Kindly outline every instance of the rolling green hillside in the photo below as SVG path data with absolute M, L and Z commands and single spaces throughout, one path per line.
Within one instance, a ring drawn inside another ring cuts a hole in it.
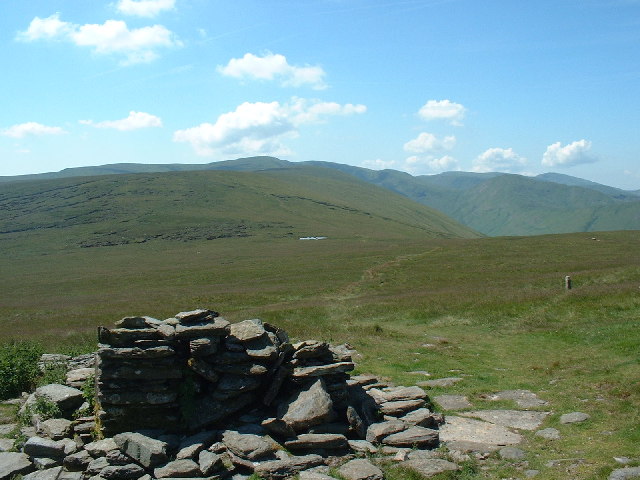
M 262 173 L 220 171 L 180 172 L 81 177 L 4 184 L 0 189 L 0 244 L 5 253 L 18 244 L 26 243 L 37 249 L 109 246 L 165 240 L 183 241 L 252 236 L 295 239 L 305 236 L 315 236 L 400 239 L 427 237 L 478 237 L 476 233 L 439 213 L 405 198 L 333 170 L 306 167 L 266 171 Z
M 199 165 L 193 164 L 150 165 L 146 164 L 118 164 L 70 169 L 54 173 L 13 177 L 0 177 L 0 184 L 12 184 L 37 179 L 72 178 L 81 175 L 107 175 L 133 173 L 203 171 L 216 170 L 250 172 L 285 171 L 292 169 L 300 174 L 318 177 L 317 181 L 322 183 L 327 169 L 341 172 L 400 194 L 414 201 L 440 211 L 459 222 L 486 235 L 496 236 L 515 235 L 530 235 L 607 230 L 627 230 L 640 229 L 640 197 L 637 192 L 626 191 L 565 175 L 550 173 L 532 177 L 495 173 L 447 172 L 436 175 L 415 176 L 394 170 L 379 171 L 329 162 L 290 162 L 271 157 L 252 157 Z

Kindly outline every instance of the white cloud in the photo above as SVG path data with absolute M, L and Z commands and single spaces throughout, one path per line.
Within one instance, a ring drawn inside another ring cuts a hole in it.
M 144 17 L 154 17 L 164 11 L 173 10 L 175 7 L 175 0 L 119 0 L 115 8 L 122 14 Z
M 476 158 L 473 162 L 473 166 L 472 171 L 481 173 L 490 172 L 494 172 L 521 173 L 527 164 L 527 159 L 519 155 L 510 148 L 506 149 L 500 148 L 490 148 Z
M 294 66 L 289 64 L 285 56 L 280 54 L 274 54 L 270 52 L 261 57 L 247 52 L 242 58 L 232 58 L 226 66 L 218 66 L 218 71 L 223 75 L 242 79 L 247 78 L 251 78 L 263 80 L 271 80 L 278 79 L 283 86 L 299 87 L 305 85 L 309 85 L 313 88 L 319 90 L 327 88 L 324 79 L 326 74 L 322 68 L 318 66 Z
M 33 41 L 41 39 L 55 39 L 69 34 L 72 30 L 72 25 L 59 19 L 60 14 L 56 13 L 46 18 L 35 17 L 31 22 L 27 30 L 23 32 L 19 32 L 17 36 L 17 40 L 28 41 Z
M 346 115 L 366 112 L 366 106 L 348 104 L 342 105 L 314 100 L 295 98 L 287 104 L 281 104 L 276 101 L 268 103 L 262 102 L 246 102 L 238 106 L 234 111 L 225 113 L 219 116 L 215 123 L 203 123 L 194 127 L 174 132 L 173 141 L 190 143 L 198 155 L 209 156 L 217 154 L 224 155 L 238 154 L 243 155 L 264 154 L 281 155 L 291 153 L 283 143 L 284 138 L 294 138 L 299 135 L 298 128 L 302 125 L 321 121 L 324 115 Z
M 405 159 L 403 169 L 410 173 L 415 174 L 438 172 L 455 170 L 459 170 L 459 166 L 458 162 L 454 157 L 447 155 L 440 157 L 430 155 L 424 156 L 414 155 Z
M 387 169 L 391 168 L 397 163 L 393 160 L 386 161 L 381 159 L 376 159 L 372 160 L 367 160 L 361 163 L 363 167 L 375 170 L 380 170 Z
M 29 135 L 58 135 L 68 133 L 60 127 L 53 127 L 34 122 L 25 122 L 27 123 L 17 124 L 1 131 L 0 132 L 1 135 L 13 138 L 23 138 Z
M 423 153 L 441 150 L 450 150 L 455 146 L 456 140 L 455 136 L 446 136 L 440 140 L 433 133 L 421 132 L 416 138 L 405 143 L 403 147 L 405 151 L 413 153 Z
M 418 113 L 421 118 L 425 120 L 445 120 L 456 126 L 461 126 L 466 111 L 465 107 L 461 104 L 446 99 L 441 101 L 433 100 L 429 100 L 425 105 L 421 107 Z
M 554 167 L 557 166 L 573 166 L 581 164 L 597 162 L 597 158 L 589 153 L 592 145 L 590 141 L 583 139 L 563 146 L 558 142 L 549 145 L 543 155 L 542 161 L 542 165 Z
M 79 25 L 61 21 L 58 13 L 44 19 L 35 16 L 27 30 L 18 34 L 17 39 L 24 41 L 49 40 L 68 40 L 77 46 L 90 47 L 96 54 L 113 54 L 124 55 L 125 59 L 120 63 L 127 65 L 152 61 L 158 57 L 157 49 L 164 48 L 178 47 L 182 45 L 172 32 L 162 25 L 148 26 L 136 29 L 129 29 L 125 21 L 113 20 L 108 20 L 101 24 L 91 24 Z
M 91 120 L 81 120 L 80 123 L 92 126 L 98 128 L 108 128 L 123 131 L 129 131 L 143 128 L 158 127 L 162 127 L 162 122 L 160 118 L 151 114 L 143 112 L 130 111 L 128 117 L 119 120 L 111 121 L 94 122 Z

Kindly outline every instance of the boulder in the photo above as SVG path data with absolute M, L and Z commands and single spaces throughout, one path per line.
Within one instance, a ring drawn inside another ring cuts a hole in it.
M 426 394 L 423 389 L 417 386 L 405 387 L 399 386 L 401 387 L 389 387 L 382 389 L 375 389 L 369 390 L 370 394 L 376 394 L 382 397 L 387 402 L 418 400 L 423 400 L 426 398 Z
M 403 421 L 397 420 L 389 421 L 371 424 L 368 428 L 366 434 L 366 440 L 372 443 L 377 443 L 381 441 L 386 437 L 393 434 L 398 433 L 406 429 L 407 425 Z
M 382 403 L 380 406 L 380 410 L 384 415 L 388 415 L 396 417 L 404 415 L 414 410 L 421 408 L 426 404 L 425 400 L 421 399 L 411 400 L 393 401 Z
M 65 419 L 55 418 L 53 419 L 48 419 L 44 421 L 40 424 L 41 431 L 49 438 L 53 440 L 59 440 L 69 436 L 71 432 L 72 428 L 72 421 Z
M 223 336 L 227 334 L 229 330 L 229 322 L 219 317 L 212 322 L 198 323 L 187 325 L 180 324 L 175 327 L 175 338 L 180 339 L 188 339 L 188 340 L 197 338 L 215 336 Z
M 106 438 L 106 439 L 94 441 L 83 446 L 84 450 L 88 452 L 91 456 L 96 457 L 106 456 L 106 454 L 110 451 L 118 449 L 118 445 L 116 443 L 113 438 Z
M 267 333 L 261 320 L 257 319 L 247 320 L 235 324 L 231 324 L 229 337 L 234 341 L 243 343 L 258 339 L 267 335 Z
M 182 478 L 199 477 L 201 472 L 199 466 L 195 461 L 188 459 L 181 459 L 170 462 L 164 466 L 154 469 L 154 475 L 157 479 L 168 478 Z
M 338 470 L 339 475 L 347 480 L 383 480 L 384 476 L 383 472 L 376 466 L 366 459 L 353 459 L 341 466 Z
M 167 449 L 168 443 L 148 437 L 139 433 L 131 432 L 125 432 L 117 435 L 113 438 L 119 449 L 123 452 L 146 468 L 152 468 L 168 462 Z
M 315 377 L 327 375 L 332 375 L 338 373 L 342 373 L 353 370 L 356 366 L 351 362 L 339 362 L 325 365 L 302 367 L 295 367 L 292 376 L 293 380 L 300 380 L 307 379 L 311 377 Z
M 175 319 L 179 321 L 178 322 L 186 324 L 190 323 L 199 322 L 208 319 L 213 319 L 219 316 L 219 313 L 211 310 L 205 309 L 194 309 L 196 310 L 181 312 L 175 315 Z
M 457 464 L 442 459 L 430 458 L 424 458 L 422 459 L 410 459 L 400 463 L 399 465 L 414 471 L 426 477 L 430 477 L 448 471 L 453 471 L 461 469 Z
M 25 443 L 23 449 L 24 453 L 32 457 L 57 458 L 62 459 L 65 455 L 65 443 L 60 441 L 56 441 L 46 438 L 35 436 L 28 439 Z
M 310 454 L 303 456 L 292 456 L 286 459 L 276 460 L 258 463 L 254 467 L 254 472 L 262 478 L 272 480 L 288 479 L 293 477 L 301 471 L 324 464 L 323 458 L 319 455 Z
M 83 392 L 79 389 L 59 384 L 50 384 L 36 388 L 34 393 L 36 398 L 37 397 L 45 398 L 52 402 L 65 414 L 70 414 L 82 405 L 84 401 Z
M 434 448 L 438 446 L 439 442 L 439 434 L 437 430 L 430 429 L 422 427 L 414 426 L 408 429 L 398 433 L 392 434 L 384 438 L 383 441 L 386 445 L 397 447 L 420 448 Z
M 10 480 L 15 476 L 21 474 L 23 475 L 33 471 L 35 467 L 29 459 L 28 455 L 24 453 L 12 452 L 0 452 L 0 480 Z
M 110 465 L 102 469 L 99 474 L 100 477 L 106 480 L 136 480 L 145 474 L 144 469 L 136 464 L 131 463 L 124 465 Z
M 331 421 L 335 418 L 335 413 L 333 409 L 333 403 L 329 394 L 326 389 L 325 383 L 321 378 L 317 380 L 291 397 L 288 402 L 281 404 L 278 409 L 279 417 L 296 431 L 301 431 L 307 429 L 312 426 Z
M 83 472 L 88 466 L 92 459 L 91 455 L 85 450 L 79 450 L 81 451 L 66 456 L 63 461 L 63 465 L 66 470 L 71 471 Z
M 63 472 L 62 467 L 58 466 L 56 467 L 50 468 L 43 470 L 39 470 L 26 475 L 21 480 L 58 480 Z
M 198 457 L 198 461 L 199 467 L 203 475 L 212 475 L 216 472 L 223 468 L 223 460 L 220 454 L 204 450 L 200 452 Z
M 267 438 L 251 434 L 242 434 L 235 431 L 228 430 L 224 432 L 222 440 L 229 450 L 239 457 L 254 461 L 268 457 L 272 457 L 278 447 L 274 442 Z
M 84 385 L 87 380 L 95 375 L 95 368 L 79 368 L 67 372 L 65 383 L 69 386 L 81 389 Z
M 308 433 L 298 435 L 295 439 L 286 441 L 284 445 L 287 449 L 294 450 L 305 450 L 328 449 L 342 449 L 348 447 L 347 439 L 344 435 L 327 433 L 323 434 L 316 434 Z

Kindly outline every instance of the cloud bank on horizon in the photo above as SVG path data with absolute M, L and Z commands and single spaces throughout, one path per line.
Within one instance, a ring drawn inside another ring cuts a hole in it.
M 637 48 L 640 38 L 621 23 L 624 18 L 640 18 L 640 5 L 626 4 L 626 17 L 603 5 L 585 7 L 581 1 L 571 0 L 563 5 L 544 0 L 545 5 L 510 8 L 501 2 L 483 8 L 470 0 L 443 2 L 409 0 L 396 7 L 380 0 L 320 1 L 313 5 L 269 5 L 249 0 L 223 6 L 187 0 L 120 0 L 89 7 L 65 0 L 58 3 L 59 11 L 40 11 L 44 6 L 25 4 L 3 12 L 3 30 L 15 33 L 2 39 L 1 59 L 13 66 L 5 76 L 3 92 L 14 92 L 0 116 L 0 153 L 5 159 L 0 174 L 35 173 L 94 163 L 109 163 L 116 142 L 123 162 L 166 163 L 224 160 L 238 156 L 273 155 L 295 160 L 319 159 L 375 168 L 392 168 L 420 175 L 452 170 L 536 174 L 553 167 L 600 182 L 629 187 L 640 182 L 640 170 L 636 163 L 640 140 L 629 133 L 640 109 L 637 78 L 623 62 L 625 51 Z M 579 34 L 587 25 L 576 19 L 546 39 L 535 30 L 551 16 L 539 13 L 545 7 L 558 15 L 582 8 L 591 23 L 598 19 L 603 25 L 588 43 Z M 470 31 L 453 34 L 430 18 L 468 20 Z M 502 33 L 489 28 L 496 15 L 515 24 Z M 566 69 L 546 74 L 545 66 L 563 61 Z M 421 35 L 411 29 L 427 21 L 432 29 Z M 395 32 L 393 38 L 381 34 L 381 26 Z M 152 153 L 140 159 L 140 151 Z

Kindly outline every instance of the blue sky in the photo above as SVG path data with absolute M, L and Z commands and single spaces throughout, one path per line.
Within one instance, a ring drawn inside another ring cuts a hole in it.
M 123 162 L 156 163 L 203 163 L 261 154 L 274 155 L 291 161 L 322 160 L 374 168 L 393 168 L 415 174 L 431 174 L 451 170 L 532 174 L 555 171 L 626 189 L 640 189 L 640 1 L 634 0 L 485 0 L 233 0 L 90 0 L 9 0 L 0 3 L 0 60 L 4 66 L 0 81 L 0 175 L 48 172 L 70 167 Z

